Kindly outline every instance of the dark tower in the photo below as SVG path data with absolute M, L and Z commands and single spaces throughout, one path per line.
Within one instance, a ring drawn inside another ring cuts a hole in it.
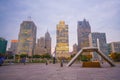
M 77 31 L 78 45 L 78 52 L 81 48 L 85 47 L 88 47 L 89 45 L 89 33 L 91 33 L 91 28 L 89 22 L 84 19 L 83 21 L 78 21 L 77 27 Z

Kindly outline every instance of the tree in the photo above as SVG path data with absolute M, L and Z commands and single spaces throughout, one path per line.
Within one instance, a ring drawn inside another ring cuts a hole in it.
M 120 53 L 110 53 L 110 55 L 109 55 L 111 59 L 113 59 L 115 61 L 120 61 Z
M 20 54 L 20 58 L 28 57 L 28 54 Z
M 33 58 L 41 58 L 41 55 L 33 55 Z
M 51 57 L 51 55 L 47 53 L 43 55 L 41 55 L 41 58 L 45 58 L 50 59 Z

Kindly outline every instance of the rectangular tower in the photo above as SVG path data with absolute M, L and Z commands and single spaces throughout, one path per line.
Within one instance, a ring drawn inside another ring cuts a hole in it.
M 7 40 L 3 39 L 5 38 L 0 37 L 0 54 L 5 54 L 6 52 L 7 44 Z
M 56 33 L 57 35 L 56 38 L 57 39 L 56 43 L 57 41 L 56 46 L 56 57 L 59 58 L 69 58 L 70 57 L 69 50 L 69 43 L 68 30 L 68 25 L 66 25 L 64 21 L 60 21 L 58 25 L 57 26 L 57 30 Z
M 91 34 L 91 28 L 89 22 L 84 19 L 83 21 L 78 21 L 77 27 L 77 31 L 78 45 L 78 52 L 81 48 L 85 47 L 89 47 L 89 37 L 88 36 L 90 32 Z
M 33 21 L 23 21 L 20 26 L 20 29 L 18 41 L 18 47 L 17 54 L 27 54 L 28 56 L 32 56 L 35 45 L 36 39 L 36 26 Z
M 45 48 L 47 49 L 47 53 L 51 54 L 51 37 L 48 31 L 45 33 Z

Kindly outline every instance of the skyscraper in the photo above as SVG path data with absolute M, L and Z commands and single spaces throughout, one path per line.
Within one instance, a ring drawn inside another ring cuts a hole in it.
M 81 48 L 85 47 L 88 47 L 89 45 L 89 37 L 88 36 L 90 32 L 91 34 L 91 28 L 89 22 L 84 19 L 83 21 L 78 21 L 77 27 L 77 31 L 78 45 L 78 52 Z
M 33 55 L 33 51 L 35 46 L 36 38 L 36 26 L 33 21 L 23 21 L 20 26 L 20 29 L 18 41 L 18 45 L 17 54 L 28 54 L 28 56 L 32 56 Z
M 19 40 L 11 40 L 11 45 L 9 49 L 10 52 L 11 50 L 13 54 L 17 54 L 18 41 Z
M 108 55 L 108 49 L 106 40 L 106 36 L 105 33 L 102 33 L 94 32 L 89 34 L 89 38 L 90 46 L 93 47 L 98 47 L 107 57 Z M 95 53 L 93 53 L 93 55 L 94 59 L 98 59 L 98 55 Z
M 3 39 L 5 38 L 0 37 L 0 52 L 1 54 L 5 54 L 6 52 L 7 44 L 7 40 Z
M 48 30 L 45 34 L 45 48 L 47 49 L 47 53 L 51 54 L 51 38 L 49 33 Z
M 51 54 L 51 38 L 49 33 L 48 30 L 45 34 L 45 37 L 40 37 L 40 39 L 38 39 L 35 49 L 35 54 L 38 55 L 42 55 L 47 53 Z
M 45 38 L 44 37 L 40 37 L 40 39 L 38 39 L 35 49 L 35 55 L 42 55 L 47 53 L 47 51 L 45 47 Z
M 60 21 L 58 25 L 57 24 L 57 28 L 56 35 L 57 33 L 56 38 L 57 38 L 56 45 L 56 57 L 59 58 L 66 58 L 70 57 L 69 50 L 69 44 L 68 31 L 68 25 L 66 25 L 64 21 Z

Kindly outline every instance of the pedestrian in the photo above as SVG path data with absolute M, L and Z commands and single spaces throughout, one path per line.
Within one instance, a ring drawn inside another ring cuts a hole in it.
M 48 61 L 46 59 L 46 65 L 48 65 Z
M 55 57 L 53 57 L 53 64 L 55 64 Z
M 26 62 L 26 57 L 23 57 L 22 60 L 22 64 L 23 62 L 25 66 Z
M 60 66 L 63 67 L 63 60 L 60 61 Z

